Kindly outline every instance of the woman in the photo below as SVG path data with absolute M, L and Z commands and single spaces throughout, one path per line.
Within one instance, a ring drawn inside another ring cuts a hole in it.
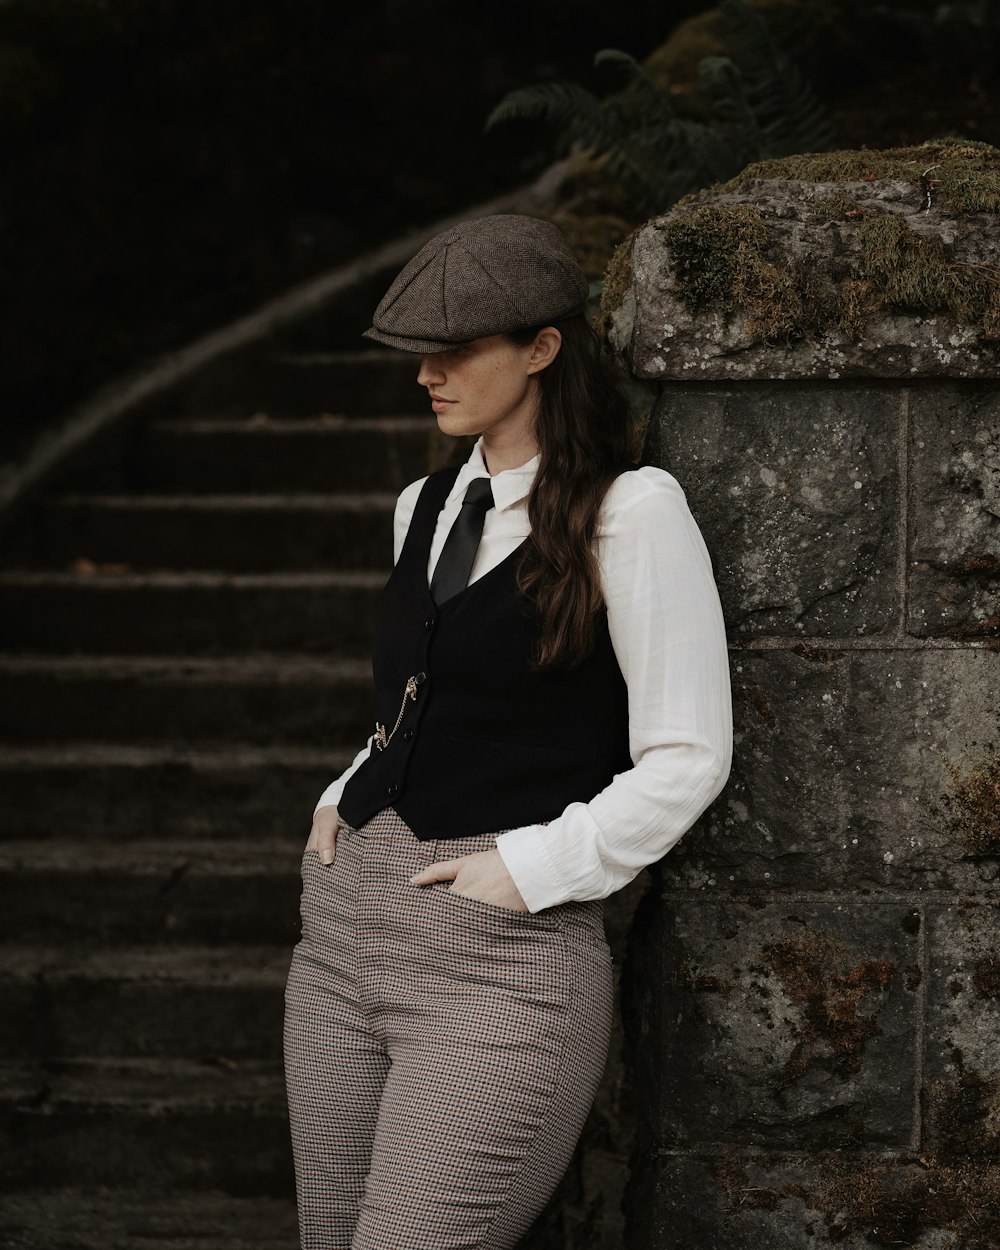
M 524 214 L 499 214 L 465 222 L 432 238 L 401 271 L 377 308 L 367 337 L 413 352 L 443 432 L 479 436 L 467 463 L 412 483 L 395 505 L 395 565 L 381 598 L 374 642 L 376 730 L 347 771 L 320 796 L 302 862 L 302 939 L 295 947 L 286 987 L 285 1060 L 303 1250 L 498 1250 L 516 1245 L 566 1171 L 605 1069 L 613 1010 L 612 966 L 601 901 L 667 852 L 726 785 L 732 753 L 731 696 L 724 624 L 708 551 L 675 477 L 659 468 L 629 466 L 627 401 L 586 314 L 587 282 L 556 226 Z

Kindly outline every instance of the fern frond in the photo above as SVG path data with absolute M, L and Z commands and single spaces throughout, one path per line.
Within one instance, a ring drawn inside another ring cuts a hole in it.
M 577 117 L 592 118 L 601 113 L 601 102 L 590 92 L 577 84 L 566 82 L 553 82 L 517 88 L 507 93 L 486 118 L 484 132 L 509 120 L 540 119 L 553 128 L 568 126 Z
M 595 53 L 594 65 L 611 64 L 627 73 L 638 113 L 637 121 L 640 128 L 649 129 L 670 124 L 675 116 L 668 94 L 656 85 L 637 61 L 629 54 L 621 50 L 608 48 Z
M 492 127 L 513 119 L 539 119 L 555 134 L 557 151 L 566 152 L 574 142 L 599 157 L 621 142 L 623 127 L 621 118 L 589 91 L 576 84 L 557 82 L 530 86 L 509 92 L 491 112 L 484 126 L 484 133 Z
M 765 21 L 741 0 L 721 0 L 721 7 L 733 26 L 735 45 L 732 57 L 705 57 L 698 65 L 702 83 L 713 103 L 714 117 L 709 123 L 676 117 L 668 93 L 660 89 L 631 55 L 619 49 L 603 49 L 595 55 L 594 65 L 611 65 L 627 77 L 625 89 L 603 101 L 577 84 L 559 82 L 536 85 L 509 92 L 488 117 L 483 131 L 513 119 L 539 119 L 556 132 L 565 148 L 573 141 L 602 162 L 604 177 L 620 185 L 637 211 L 645 215 L 665 211 L 686 194 L 730 178 L 754 160 L 827 146 L 830 135 L 822 108 L 789 59 L 775 46 Z
M 714 113 L 721 121 L 725 130 L 725 142 L 723 148 L 726 173 L 719 172 L 714 180 L 722 181 L 732 176 L 747 164 L 760 159 L 764 153 L 765 139 L 756 115 L 747 97 L 744 77 L 737 65 L 729 57 L 704 57 L 699 64 L 699 76 L 704 89 L 713 102 Z
M 733 60 L 743 76 L 745 97 L 756 119 L 763 141 L 762 155 L 775 157 L 827 147 L 833 135 L 822 106 L 793 63 L 775 44 L 765 19 L 742 0 L 721 0 L 720 7 L 733 33 Z

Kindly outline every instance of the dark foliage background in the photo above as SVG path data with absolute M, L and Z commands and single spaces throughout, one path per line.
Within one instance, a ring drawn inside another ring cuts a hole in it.
M 126 365 L 253 306 L 257 300 L 402 230 L 526 180 L 546 163 L 540 151 L 526 152 L 516 133 L 482 137 L 483 119 L 497 98 L 522 82 L 562 71 L 587 80 L 595 48 L 611 41 L 641 53 L 668 30 L 672 18 L 661 7 L 638 0 L 617 4 L 508 0 L 493 15 L 459 0 L 381 0 L 346 5 L 319 0 L 46 0 L 18 0 L 0 7 L 0 276 L 4 290 L 2 401 L 8 434 L 71 400 Z
M 703 3 L 654 3 L 649 0 L 509 0 L 492 10 L 452 0 L 371 0 L 368 4 L 260 0 L 0 0 L 0 279 L 3 289 L 0 446 L 14 451 L 40 419 L 76 401 L 112 375 L 253 307 L 259 300 L 404 230 L 528 180 L 543 169 L 549 156 L 539 130 L 524 123 L 483 136 L 483 120 L 506 92 L 528 83 L 564 77 L 602 93 L 612 85 L 592 64 L 597 49 L 617 46 L 641 60 L 685 18 L 711 7 Z M 804 0 L 805 25 L 790 25 L 783 36 L 828 103 L 841 145 L 906 143 L 955 129 L 986 140 L 997 109 L 994 49 L 976 29 L 943 39 L 930 4 L 863 6 L 848 0 Z

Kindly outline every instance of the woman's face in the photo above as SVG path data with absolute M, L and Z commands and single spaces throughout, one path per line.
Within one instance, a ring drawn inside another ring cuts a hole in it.
M 418 384 L 427 387 L 441 431 L 452 436 L 483 435 L 491 443 L 510 442 L 532 438 L 537 401 L 537 373 L 555 358 L 561 344 L 561 334 L 553 327 L 546 327 L 527 346 L 518 346 L 502 334 L 475 339 L 447 350 L 422 356 L 417 378 Z

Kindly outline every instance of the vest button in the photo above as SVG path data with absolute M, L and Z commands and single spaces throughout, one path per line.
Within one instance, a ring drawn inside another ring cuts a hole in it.
M 434 624 L 434 618 L 427 618 L 424 623 L 424 627 L 427 631 L 431 630 Z
M 407 729 L 403 735 L 404 740 L 408 741 L 412 739 L 414 735 L 414 731 L 411 729 Z
M 395 783 L 391 783 L 387 788 L 387 793 L 390 797 L 394 797 L 398 792 L 399 786 Z
M 420 672 L 415 675 L 414 681 L 418 686 L 423 684 L 426 680 L 426 673 Z

